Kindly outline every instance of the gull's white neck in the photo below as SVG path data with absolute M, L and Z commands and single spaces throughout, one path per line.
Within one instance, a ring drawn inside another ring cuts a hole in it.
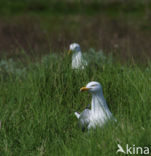
M 82 58 L 83 60 L 81 51 L 76 51 L 78 52 L 73 53 L 72 58 L 72 68 L 78 68 L 82 66 Z
M 82 54 L 81 51 L 77 51 L 73 53 L 72 58 L 73 60 L 77 59 L 81 59 L 82 58 Z
M 91 109 L 93 113 L 97 113 L 97 112 L 101 110 L 99 109 L 103 110 L 102 109 L 106 108 L 107 104 L 106 105 L 106 100 L 104 98 L 103 93 L 95 93 L 97 94 L 92 94 L 92 106 L 91 104 L 92 108 Z
M 91 110 L 91 120 L 92 124 L 91 122 L 92 126 L 93 126 L 97 124 L 100 124 L 98 125 L 102 126 L 102 124 L 110 118 L 111 118 L 112 115 L 106 103 L 106 100 L 104 98 L 103 93 L 95 93 L 97 94 L 92 94 Z

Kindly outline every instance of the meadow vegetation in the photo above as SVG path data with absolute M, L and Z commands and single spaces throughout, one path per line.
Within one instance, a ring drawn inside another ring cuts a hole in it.
M 120 0 L 103 0 L 99 1 L 95 0 L 84 1 L 74 0 L 54 0 L 50 1 L 46 0 L 1 0 L 0 5 L 0 95 L 0 155 L 4 156 L 12 155 L 16 156 L 27 155 L 33 156 L 38 155 L 44 155 L 87 156 L 91 155 L 112 156 L 116 155 L 117 147 L 117 143 L 124 147 L 127 143 L 131 146 L 135 145 L 143 147 L 146 146 L 150 147 L 151 143 L 151 98 L 150 94 L 151 90 L 151 66 L 150 59 L 151 55 L 150 51 L 151 47 L 151 16 L 150 12 L 151 6 L 151 1 L 133 0 L 124 1 Z M 75 111 L 81 112 L 90 102 L 92 96 L 88 93 L 80 93 L 79 89 L 91 81 L 97 81 L 101 83 L 103 88 L 103 92 L 110 110 L 117 119 L 117 123 L 109 123 L 100 129 L 91 130 L 83 133 L 79 127 L 77 119 L 74 114 Z M 67 56 L 67 50 L 70 43 L 75 42 L 80 43 L 84 57 L 89 63 L 85 70 L 80 71 L 71 69 L 71 56 Z
M 143 69 L 134 64 L 129 66 L 117 63 L 112 56 L 106 56 L 101 52 L 91 52 L 87 52 L 87 59 L 90 58 L 88 67 L 82 71 L 73 71 L 71 68 L 71 61 L 70 56 L 55 54 L 50 54 L 44 57 L 37 63 L 30 63 L 22 70 L 23 65 L 15 63 L 13 61 L 8 61 L 8 64 L 13 64 L 15 65 L 5 67 L 6 61 L 0 62 L 0 88 L 1 92 L 0 99 L 0 118 L 1 122 L 0 137 L 0 153 L 3 155 L 70 155 L 106 155 L 111 156 L 116 155 L 117 145 L 119 143 L 124 147 L 126 144 L 140 146 L 150 146 L 151 134 L 151 101 L 150 94 L 151 72 L 150 74 L 151 66 L 150 64 Z M 118 122 L 114 124 L 107 124 L 102 129 L 98 129 L 83 133 L 79 127 L 77 119 L 74 115 L 74 111 L 81 111 L 90 103 L 91 97 L 88 93 L 80 93 L 78 90 L 92 80 L 102 83 L 104 95 L 111 111 L 117 119 Z M 23 72 L 19 75 L 16 69 L 19 69 Z M 28 62 L 31 62 L 29 57 Z M 14 69 L 8 70 L 13 67 Z

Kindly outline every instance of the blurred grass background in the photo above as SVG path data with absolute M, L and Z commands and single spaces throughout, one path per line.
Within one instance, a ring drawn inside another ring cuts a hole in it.
M 51 52 L 62 52 L 68 49 L 69 44 L 73 42 L 79 42 L 83 51 L 92 48 L 97 50 L 101 49 L 106 53 L 112 53 L 123 62 L 132 58 L 144 64 L 151 56 L 151 17 L 151 2 L 148 0 L 144 1 L 138 0 L 129 1 L 119 0 L 102 0 L 98 1 L 92 0 L 88 1 L 72 0 L 54 1 L 42 0 L 44 1 L 36 0 L 25 0 L 21 1 L 17 0 L 0 0 L 0 56 L 14 57 L 19 58 L 21 57 L 21 49 L 23 49 L 34 58 L 36 56 L 41 56 Z

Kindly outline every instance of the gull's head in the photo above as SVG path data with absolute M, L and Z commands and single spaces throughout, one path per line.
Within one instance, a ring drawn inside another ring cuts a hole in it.
M 73 53 L 81 51 L 80 46 L 78 43 L 73 43 L 71 44 L 70 44 L 68 53 L 71 54 L 69 53 L 75 52 Z
M 102 88 L 100 83 L 99 82 L 91 81 L 93 82 L 89 82 L 86 86 L 81 88 L 80 91 L 89 91 L 89 92 L 94 94 L 101 93 L 102 93 Z

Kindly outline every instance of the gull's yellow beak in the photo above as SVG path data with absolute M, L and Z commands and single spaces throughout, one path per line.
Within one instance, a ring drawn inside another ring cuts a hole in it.
M 69 49 L 68 51 L 68 55 L 71 54 L 72 50 Z
M 90 90 L 88 89 L 90 88 L 82 87 L 80 90 L 81 92 L 86 91 Z

